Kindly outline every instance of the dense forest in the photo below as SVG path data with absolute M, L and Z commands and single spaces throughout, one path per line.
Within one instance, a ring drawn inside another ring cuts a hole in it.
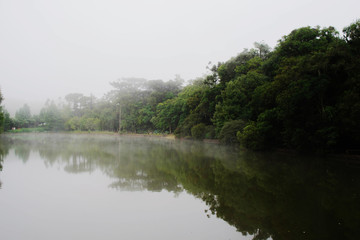
M 104 95 L 101 99 L 77 93 L 68 94 L 63 102 L 48 101 L 38 115 L 31 115 L 29 106 L 25 105 L 17 111 L 13 119 L 5 109 L 1 111 L 0 119 L 3 131 L 8 131 L 14 128 L 27 128 L 34 127 L 49 131 L 61 131 L 74 130 L 91 131 L 95 130 L 140 133 L 173 133 L 179 138 L 208 139 L 218 138 L 223 143 L 241 145 L 249 149 L 260 150 L 279 148 L 295 149 L 300 151 L 335 152 L 355 152 L 360 150 L 360 20 L 346 27 L 339 33 L 335 28 L 305 27 L 296 29 L 279 40 L 277 45 L 272 51 L 264 42 L 254 43 L 254 48 L 245 50 L 229 60 L 209 67 L 209 73 L 185 86 L 183 80 L 179 77 L 166 82 L 161 80 L 148 80 L 136 78 L 123 78 L 111 83 L 113 90 Z

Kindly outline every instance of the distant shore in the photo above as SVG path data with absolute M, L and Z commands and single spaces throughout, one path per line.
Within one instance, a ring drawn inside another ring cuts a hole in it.
M 30 129 L 24 128 L 22 129 L 18 129 L 14 131 L 9 131 L 2 134 L 6 135 L 8 134 L 12 134 L 43 133 L 50 133 L 71 134 L 79 134 L 100 135 L 106 135 L 119 136 L 140 137 L 145 137 L 164 138 L 173 140 L 177 139 L 182 140 L 195 140 L 191 138 L 176 138 L 175 134 L 157 133 L 125 133 L 127 132 L 122 133 L 107 131 L 61 131 L 57 132 L 49 131 L 38 131 L 38 129 Z M 203 139 L 202 142 L 218 144 L 221 142 L 217 139 Z
M 46 133 L 55 134 L 69 134 L 92 135 L 97 135 L 116 136 L 135 137 L 158 138 L 162 138 L 171 140 L 190 141 L 199 141 L 195 139 L 189 138 L 176 138 L 175 134 L 155 133 L 122 133 L 107 131 L 62 131 L 58 132 L 46 131 L 27 131 L 28 129 L 20 129 L 25 131 L 16 131 L 12 132 L 10 131 L 0 134 L 0 136 L 12 135 L 33 134 L 48 134 Z M 331 159 L 331 161 L 344 161 L 346 158 L 346 162 L 360 164 L 360 155 L 357 150 L 353 152 L 341 153 L 336 153 L 320 154 L 327 159 Z M 300 153 L 293 149 L 286 149 L 281 148 L 275 149 L 269 152 L 274 152 L 282 154 L 287 154 L 294 155 L 303 154 L 305 153 Z M 203 139 L 198 142 L 220 144 L 219 139 Z M 309 154 L 309 156 L 315 156 L 319 154 Z M 264 152 L 263 150 L 259 152 Z

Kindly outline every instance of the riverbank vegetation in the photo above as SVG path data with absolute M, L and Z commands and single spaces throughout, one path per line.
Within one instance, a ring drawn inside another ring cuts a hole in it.
M 247 148 L 258 150 L 278 148 L 287 148 L 302 151 L 333 152 L 356 151 L 360 148 L 360 57 L 360 20 L 346 27 L 340 33 L 333 28 L 307 27 L 300 28 L 281 38 L 272 52 L 266 43 L 255 43 L 254 48 L 245 50 L 229 60 L 209 67 L 209 73 L 185 86 L 183 80 L 178 76 L 174 79 L 166 82 L 159 80 L 148 80 L 136 78 L 124 78 L 111 83 L 113 90 L 104 95 L 101 99 L 77 93 L 68 94 L 62 102 L 47 101 L 40 114 L 32 116 L 27 105 L 18 110 L 12 119 L 4 109 L 0 118 L 4 131 L 14 128 L 40 127 L 47 131 L 108 131 L 142 133 L 173 133 L 180 138 L 209 139 L 216 138 L 227 144 L 240 144 Z

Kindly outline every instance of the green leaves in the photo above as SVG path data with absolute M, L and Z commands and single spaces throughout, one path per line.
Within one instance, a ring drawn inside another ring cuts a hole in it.
M 162 103 L 158 103 L 156 110 L 156 114 L 151 120 L 151 121 L 157 129 L 161 130 L 162 131 L 168 131 L 170 132 L 174 131 L 180 120 L 181 115 L 183 106 L 182 107 L 183 104 L 179 98 L 175 98 L 173 99 L 169 99 Z
M 32 119 L 31 116 L 30 107 L 26 104 L 24 104 L 23 107 L 18 110 L 15 114 L 15 119 L 17 123 L 18 127 L 22 128 L 26 128 L 31 126 Z
M 123 78 L 110 84 L 115 88 L 98 101 L 95 97 L 74 93 L 66 96 L 67 105 L 57 106 L 50 104 L 45 107 L 41 116 L 51 129 L 63 129 L 63 123 L 67 122 L 68 129 L 100 130 L 142 132 L 155 131 L 175 133 L 177 137 L 192 137 L 198 139 L 206 137 L 218 137 L 229 143 L 240 141 L 245 146 L 252 149 L 281 148 L 285 147 L 307 151 L 343 151 L 349 148 L 360 149 L 360 143 L 360 80 L 360 22 L 358 21 L 343 29 L 343 39 L 334 28 L 306 27 L 296 29 L 281 39 L 273 52 L 264 42 L 255 42 L 253 49 L 247 49 L 225 62 L 216 64 L 208 68 L 209 74 L 203 78 L 197 79 L 183 89 L 183 80 L 178 76 L 167 82 L 160 80 L 147 80 L 140 78 Z M 26 126 L 35 121 L 25 107 L 16 114 L 19 126 Z

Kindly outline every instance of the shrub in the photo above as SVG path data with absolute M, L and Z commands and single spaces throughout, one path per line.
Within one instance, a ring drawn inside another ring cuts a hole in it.
M 179 125 L 174 132 L 175 136 L 178 137 L 182 138 L 183 137 L 192 136 L 191 129 L 200 122 L 200 118 L 198 114 L 194 113 L 186 117 L 186 119 L 180 124 Z
M 201 140 L 205 138 L 206 130 L 206 125 L 203 123 L 201 123 L 196 125 L 191 128 L 191 134 L 194 139 Z
M 205 134 L 205 138 L 208 139 L 214 139 L 216 136 L 215 127 L 213 125 L 209 125 L 207 126 L 206 127 Z
M 237 132 L 237 138 L 241 145 L 245 147 L 253 150 L 257 150 L 262 149 L 262 146 L 263 142 L 261 139 L 258 128 L 255 122 L 251 122 L 241 130 Z
M 242 130 L 245 126 L 246 125 L 245 121 L 241 120 L 231 120 L 233 121 L 226 122 L 220 132 L 219 137 L 220 142 L 227 144 L 235 144 L 239 143 L 238 139 L 237 138 L 237 132 Z

